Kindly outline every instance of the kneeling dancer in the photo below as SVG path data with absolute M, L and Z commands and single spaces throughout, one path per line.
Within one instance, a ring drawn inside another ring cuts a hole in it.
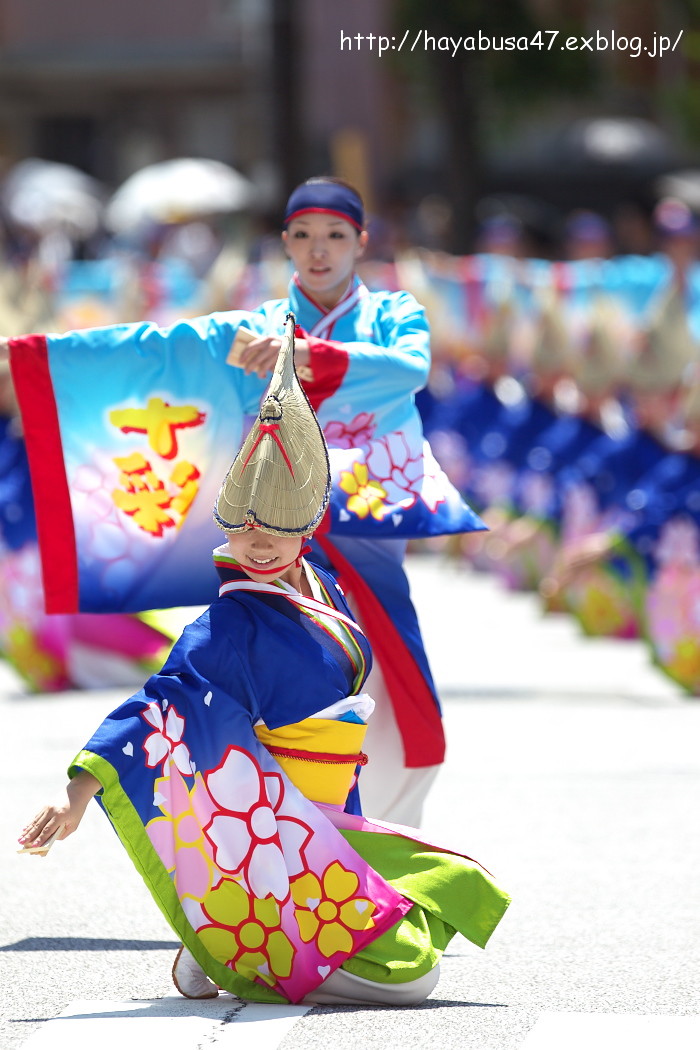
M 254 1001 L 410 1005 L 423 1001 L 437 984 L 440 957 L 456 930 L 483 948 L 510 901 L 477 862 L 422 840 L 420 831 L 364 818 L 360 805 L 362 742 L 374 701 L 361 691 L 372 661 L 369 647 L 332 576 L 306 559 L 305 541 L 321 521 L 329 499 L 329 466 L 324 437 L 293 369 L 294 319 L 290 314 L 275 370 L 257 419 L 221 487 L 213 517 L 228 539 L 213 554 L 221 581 L 219 595 L 206 612 L 186 628 L 161 671 L 107 717 L 71 765 L 65 801 L 44 807 L 19 838 L 24 851 L 45 853 L 50 841 L 75 832 L 90 798 L 96 796 L 160 908 L 182 943 L 172 975 L 184 996 L 207 999 L 223 991 Z

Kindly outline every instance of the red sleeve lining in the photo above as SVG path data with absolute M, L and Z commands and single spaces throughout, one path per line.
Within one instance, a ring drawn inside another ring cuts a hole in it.
M 46 613 L 70 613 L 78 611 L 78 575 L 74 525 L 70 497 L 65 469 L 58 413 L 49 365 L 46 336 L 31 335 L 9 340 L 12 377 L 21 411 L 25 441 L 29 462 L 41 558 Z
M 314 378 L 303 382 L 304 389 L 314 410 L 318 411 L 323 402 L 334 395 L 340 387 L 345 377 L 349 363 L 349 356 L 342 343 L 329 341 L 310 336 L 297 326 L 296 337 L 306 339 L 309 345 L 310 358 L 309 363 Z

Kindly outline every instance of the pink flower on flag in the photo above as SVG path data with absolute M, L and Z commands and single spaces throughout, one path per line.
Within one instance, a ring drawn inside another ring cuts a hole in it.
M 328 423 L 324 428 L 324 434 L 329 445 L 334 448 L 344 449 L 359 448 L 369 445 L 376 428 L 374 415 L 366 412 L 360 412 L 350 423 L 335 420 Z
M 302 874 L 307 868 L 304 851 L 313 834 L 309 826 L 293 815 L 293 808 L 285 804 L 285 785 L 279 773 L 264 773 L 253 756 L 242 749 L 231 746 L 219 767 L 205 775 L 207 788 L 215 807 L 211 821 L 204 831 L 213 845 L 216 864 L 224 873 L 242 875 L 254 897 L 263 899 L 270 895 L 283 903 L 289 896 L 289 878 Z
M 148 705 L 141 715 L 156 730 L 144 740 L 143 747 L 147 757 L 147 766 L 151 768 L 170 759 L 181 774 L 191 775 L 193 771 L 189 749 L 181 740 L 186 720 L 179 715 L 175 707 L 170 705 L 165 716 L 159 703 L 154 701 Z

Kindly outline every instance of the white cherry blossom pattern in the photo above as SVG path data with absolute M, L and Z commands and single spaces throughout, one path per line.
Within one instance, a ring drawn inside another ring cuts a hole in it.
M 285 803 L 285 785 L 279 773 L 264 773 L 251 753 L 231 745 L 220 766 L 205 775 L 206 785 L 214 807 L 211 821 L 204 830 L 213 847 L 215 862 L 222 872 L 243 877 L 254 898 L 263 899 L 271 895 L 279 902 L 285 902 L 289 896 L 289 880 L 308 870 L 304 851 L 312 836 L 312 829 L 293 814 L 293 806 Z
M 387 503 L 409 509 L 420 499 L 433 514 L 440 503 L 444 503 L 444 486 L 439 480 L 442 472 L 427 443 L 423 442 L 412 448 L 403 432 L 392 432 L 371 443 L 366 460 L 370 478 L 379 483 L 385 492 Z
M 186 721 L 171 704 L 165 715 L 157 701 L 153 702 L 141 713 L 144 720 L 154 727 L 154 731 L 143 741 L 143 748 L 147 757 L 147 767 L 152 768 L 170 759 L 182 775 L 192 775 L 193 771 L 189 748 L 181 741 Z

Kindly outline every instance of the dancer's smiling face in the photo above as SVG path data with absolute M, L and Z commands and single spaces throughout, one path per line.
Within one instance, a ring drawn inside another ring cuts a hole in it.
M 367 231 L 359 232 L 351 223 L 338 216 L 327 213 L 306 212 L 293 219 L 283 233 L 282 238 L 289 256 L 294 264 L 302 286 L 312 298 L 327 308 L 334 306 L 345 292 L 354 273 L 356 262 L 363 255 L 367 242 Z
M 296 564 L 303 541 L 300 537 L 279 537 L 267 533 L 258 528 L 251 527 L 240 533 L 229 534 L 227 538 L 229 551 L 244 572 L 251 578 L 259 582 L 271 582 L 278 579 L 296 586 L 300 570 Z

